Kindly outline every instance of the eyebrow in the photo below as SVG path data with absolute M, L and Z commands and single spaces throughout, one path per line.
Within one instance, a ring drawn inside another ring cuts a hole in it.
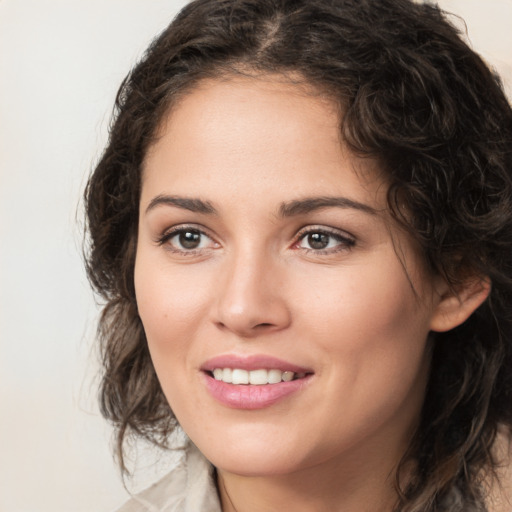
M 282 204 L 279 210 L 279 215 L 282 217 L 287 217 L 310 213 L 321 209 L 334 207 L 348 209 L 355 209 L 371 215 L 375 215 L 378 213 L 376 209 L 363 203 L 344 197 L 336 197 L 327 196 L 323 197 L 313 197 L 290 201 Z
M 322 197 L 311 197 L 282 203 L 279 209 L 279 217 L 289 217 L 306 214 L 322 209 L 336 207 L 334 208 L 355 209 L 373 215 L 377 215 L 377 210 L 363 203 L 344 197 L 337 197 L 326 196 Z M 146 209 L 147 213 L 158 206 L 163 205 L 173 206 L 193 212 L 211 215 L 216 215 L 217 211 L 211 203 L 197 198 L 191 198 L 167 195 L 159 195 L 153 198 Z
M 160 205 L 165 205 L 172 206 L 187 210 L 192 212 L 206 214 L 217 214 L 217 212 L 210 202 L 195 198 L 190 198 L 167 195 L 159 195 L 153 198 L 146 209 L 146 213 Z

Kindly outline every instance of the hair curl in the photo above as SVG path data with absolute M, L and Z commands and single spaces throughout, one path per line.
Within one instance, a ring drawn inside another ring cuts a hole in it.
M 177 101 L 201 80 L 239 73 L 262 74 L 277 73 L 302 77 L 306 83 L 326 93 L 343 107 L 342 137 L 355 152 L 376 158 L 389 177 L 388 205 L 397 222 L 406 228 L 419 245 L 432 270 L 442 275 L 455 289 L 468 275 L 487 276 L 493 285 L 488 299 L 461 327 L 434 335 L 431 373 L 420 424 L 404 459 L 417 461 L 415 477 L 400 492 L 396 511 L 421 512 L 441 510 L 456 488 L 462 510 L 485 510 L 482 473 L 493 469 L 492 447 L 499 425 L 512 426 L 512 111 L 498 79 L 466 44 L 438 7 L 405 0 L 196 0 L 187 5 L 164 32 L 152 43 L 140 63 L 131 71 L 119 89 L 108 145 L 89 181 L 85 194 L 88 227 L 87 272 L 94 287 L 106 302 L 99 324 L 103 372 L 100 398 L 102 413 L 117 426 L 118 453 L 123 471 L 123 441 L 129 432 L 163 445 L 177 423 L 158 383 L 137 309 L 133 279 L 142 161 L 162 119 Z

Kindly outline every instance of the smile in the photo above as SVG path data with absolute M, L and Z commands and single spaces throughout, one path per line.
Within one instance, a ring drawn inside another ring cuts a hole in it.
M 301 392 L 308 387 L 314 376 L 314 372 L 312 368 L 305 367 L 267 355 L 249 355 L 225 354 L 213 358 L 205 362 L 200 368 L 205 386 L 211 396 L 217 401 L 230 408 L 246 410 L 251 410 L 267 408 L 286 398 Z
M 249 371 L 244 369 L 234 368 L 215 368 L 212 373 L 215 380 L 221 381 L 225 383 L 239 385 L 256 385 L 277 384 L 281 382 L 289 382 L 298 379 L 304 378 L 307 374 L 304 372 L 297 373 L 290 371 L 282 371 L 278 369 L 258 369 Z

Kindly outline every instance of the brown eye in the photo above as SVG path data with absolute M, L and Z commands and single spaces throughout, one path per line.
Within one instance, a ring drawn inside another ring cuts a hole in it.
M 310 248 L 318 250 L 327 248 L 331 237 L 324 233 L 310 233 L 307 237 L 307 242 Z
M 194 251 L 207 250 L 218 246 L 214 240 L 200 230 L 187 227 L 178 227 L 167 233 L 158 240 L 159 244 L 176 253 L 194 253 Z
M 188 249 L 195 249 L 199 247 L 201 242 L 201 233 L 197 231 L 192 231 L 183 231 L 177 235 L 178 242 L 181 248 Z
M 320 254 L 323 252 L 335 252 L 348 249 L 355 245 L 355 240 L 347 234 L 340 232 L 334 232 L 311 229 L 310 231 L 303 233 L 299 240 L 298 247 L 310 251 L 316 251 Z

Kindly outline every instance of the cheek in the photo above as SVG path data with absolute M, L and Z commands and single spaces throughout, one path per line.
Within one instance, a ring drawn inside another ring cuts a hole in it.
M 342 383 L 338 390 L 349 389 L 353 390 L 354 403 L 396 400 L 400 401 L 422 372 L 426 362 L 425 348 L 429 330 L 429 309 L 422 305 L 422 298 L 415 295 L 409 281 L 402 268 L 390 256 L 389 261 L 365 266 L 365 272 L 360 272 L 355 268 L 346 268 L 323 281 L 323 285 L 304 302 L 297 317 L 302 329 L 336 364 L 328 365 L 326 371 L 331 372 L 332 381 Z M 294 289 L 294 296 L 304 297 L 305 289 Z
M 159 365 L 159 358 L 173 355 L 172 362 L 181 351 L 185 349 L 192 338 L 195 331 L 200 328 L 201 319 L 206 318 L 208 290 L 199 272 L 181 268 L 179 272 L 173 272 L 167 263 L 147 257 L 143 249 L 137 255 L 134 278 L 139 315 L 143 323 L 150 350 L 156 367 Z
M 180 420 L 185 410 L 201 407 L 194 396 L 188 391 L 193 383 L 189 380 L 197 374 L 191 354 L 197 345 L 194 341 L 201 337 L 202 322 L 207 316 L 207 287 L 198 272 L 193 272 L 191 266 L 178 272 L 169 267 L 168 262 L 162 262 L 155 258 L 148 258 L 142 249 L 137 257 L 134 276 L 137 301 L 139 312 L 145 331 L 149 350 L 154 367 L 164 393 L 174 413 Z
M 402 338 L 414 339 L 414 333 L 428 332 L 428 309 L 422 305 L 422 298 L 414 293 L 410 283 L 402 268 L 396 268 L 396 264 L 391 258 L 388 264 L 384 262 L 357 268 L 348 267 L 341 270 L 335 269 L 327 276 L 306 275 L 296 280 L 290 295 L 298 298 L 294 307 L 298 312 L 296 318 L 300 322 L 307 322 L 312 329 L 324 338 L 332 339 L 334 335 L 346 341 L 343 345 L 356 349 L 366 344 L 374 344 L 383 339 Z

